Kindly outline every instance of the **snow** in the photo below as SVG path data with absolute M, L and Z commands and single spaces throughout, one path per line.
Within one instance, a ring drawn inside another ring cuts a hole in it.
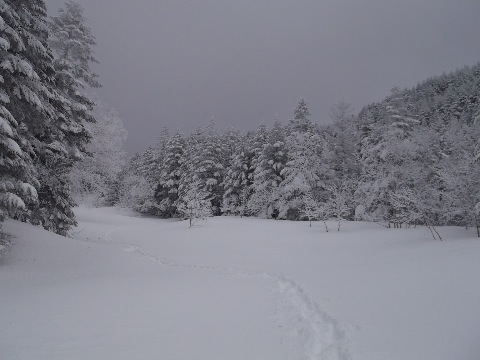
M 20 147 L 16 141 L 10 138 L 6 138 L 1 140 L 0 139 L 0 143 L 1 143 L 8 149 L 12 152 L 15 153 L 20 156 L 22 155 L 22 151 Z
M 7 136 L 12 137 L 13 137 L 14 134 L 12 129 L 11 127 L 4 118 L 0 116 L 0 133 L 6 134 Z M 1 91 L 0 93 L 0 102 L 1 100 Z
M 35 199 L 38 199 L 38 194 L 36 188 L 31 185 L 27 183 L 21 183 L 20 182 L 19 187 L 22 193 Z
M 293 222 L 231 217 L 211 218 L 192 228 L 184 221 L 138 217 L 127 211 L 112 208 L 92 209 L 76 209 L 80 226 L 72 232 L 73 239 L 63 238 L 26 224 L 8 220 L 4 226 L 5 231 L 15 234 L 14 245 L 0 260 L 0 321 L 2 328 L 0 339 L 0 359 L 239 359 L 406 360 L 479 359 L 480 305 L 480 242 L 471 229 L 443 227 L 438 229 L 445 241 L 434 241 L 426 228 L 387 229 L 375 224 L 360 222 L 344 222 L 341 231 L 325 233 L 323 223 Z
M 4 51 L 6 51 L 10 49 L 10 42 L 6 39 L 2 37 L 0 37 L 0 48 Z M 1 22 L 0 24 L 0 29 L 1 27 Z
M 7 193 L 0 193 L 0 204 L 5 205 L 9 208 L 16 209 L 25 209 L 26 207 L 24 202 L 20 197 L 15 194 L 10 192 L 5 192 Z

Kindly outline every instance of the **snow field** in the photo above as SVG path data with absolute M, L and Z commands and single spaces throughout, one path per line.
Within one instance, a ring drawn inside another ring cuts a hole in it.
M 0 342 L 0 358 L 13 359 L 239 359 L 320 359 L 324 360 L 371 359 L 479 359 L 480 351 L 477 340 L 480 333 L 480 284 L 480 243 L 471 231 L 455 228 L 440 228 L 445 239 L 442 243 L 433 241 L 426 229 L 385 229 L 375 224 L 359 223 L 343 223 L 341 232 L 324 233 L 323 224 L 315 224 L 309 229 L 308 223 L 236 218 L 212 218 L 191 229 L 183 222 L 134 217 L 128 212 L 106 209 L 76 209 L 80 225 L 72 235 L 75 239 L 65 239 L 24 224 L 9 221 L 5 226 L 9 232 L 18 234 L 14 246 L 0 261 L 1 304 L 0 321 L 4 325 Z

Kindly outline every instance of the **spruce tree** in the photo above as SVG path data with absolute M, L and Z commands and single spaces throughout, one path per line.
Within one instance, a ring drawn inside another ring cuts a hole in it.
M 19 0 L 14 2 L 0 0 L 1 23 L 0 28 L 0 96 L 0 220 L 7 214 L 23 218 L 27 215 L 25 203 L 36 203 L 39 185 L 33 161 L 46 146 L 60 147 L 58 132 L 54 126 L 55 112 L 50 103 L 54 97 L 51 86 L 54 74 L 52 63 L 52 55 L 47 44 L 48 32 L 45 20 L 46 14 L 44 1 L 33 1 Z
M 231 155 L 230 166 L 227 168 L 223 184 L 224 190 L 222 209 L 223 213 L 243 216 L 248 214 L 247 204 L 251 197 L 253 190 L 253 174 L 252 161 L 254 154 L 251 144 L 247 136 L 244 136 L 244 140 L 237 150 L 238 153 Z
M 268 139 L 263 145 L 262 149 L 258 155 L 255 168 L 253 174 L 253 187 L 255 196 L 251 198 L 249 205 L 252 210 L 259 215 L 265 217 L 277 217 L 280 205 L 280 190 L 279 186 L 284 179 L 282 173 L 288 158 L 287 156 L 288 152 L 285 141 L 285 131 L 280 122 L 277 120 L 268 135 Z
M 118 173 L 121 171 L 124 165 L 126 155 L 123 146 L 127 133 L 119 116 L 114 108 L 103 103 L 98 105 L 94 109 L 95 123 L 85 124 L 92 135 L 91 141 L 86 148 L 88 154 L 82 161 L 78 161 L 74 163 L 68 175 L 72 188 L 72 195 L 78 204 L 86 204 L 94 206 L 111 205 L 114 203 L 112 188 L 116 181 Z
M 303 195 L 311 190 L 315 197 L 319 188 L 321 179 L 326 170 L 325 164 L 323 162 L 322 155 L 325 145 L 323 140 L 308 117 L 309 113 L 306 102 L 302 99 L 295 110 L 295 114 L 294 118 L 290 123 L 290 131 L 285 140 L 288 151 L 288 157 L 284 167 L 280 173 L 283 179 L 280 185 L 280 195 L 279 218 L 286 219 L 297 219 L 301 216 L 302 200 Z
M 90 133 L 86 127 L 86 123 L 96 121 L 91 113 L 94 103 L 81 92 L 87 87 L 100 87 L 95 75 L 89 69 L 90 63 L 95 62 L 90 46 L 95 44 L 89 30 L 85 25 L 82 6 L 72 1 L 67 1 L 65 10 L 60 9 L 60 16 L 54 18 L 49 25 L 52 37 L 48 39 L 49 33 L 44 11 L 42 17 L 35 28 L 42 37 L 44 50 L 53 47 L 53 56 L 49 53 L 49 66 L 44 68 L 50 71 L 49 88 L 50 120 L 48 133 L 35 128 L 33 135 L 38 139 L 36 149 L 37 154 L 35 164 L 38 170 L 40 184 L 38 205 L 31 207 L 32 215 L 31 222 L 62 235 L 66 235 L 71 227 L 76 225 L 75 217 L 72 209 L 75 203 L 72 197 L 69 176 L 70 169 L 75 162 L 83 159 L 86 153 L 86 147 L 90 140 Z M 39 13 L 40 6 L 32 6 Z M 38 46 L 34 49 L 38 52 Z
M 222 184 L 224 176 L 224 171 L 222 147 L 220 139 L 215 128 L 215 122 L 212 120 L 207 128 L 202 141 L 196 144 L 193 157 L 191 158 L 192 166 L 191 170 L 193 182 L 198 180 L 202 188 L 207 194 L 211 202 L 213 215 L 220 215 L 223 196 L 223 189 Z
M 166 142 L 164 151 L 162 168 L 158 180 L 158 184 L 155 193 L 155 200 L 158 205 L 158 214 L 163 217 L 168 218 L 173 217 L 177 215 L 177 211 L 179 196 L 179 189 L 181 178 L 181 171 L 182 165 L 185 160 L 184 156 L 185 148 L 185 140 L 180 132 L 178 130 L 175 135 Z

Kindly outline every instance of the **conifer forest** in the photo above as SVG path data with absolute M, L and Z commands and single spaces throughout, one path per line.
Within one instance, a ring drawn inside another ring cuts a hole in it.
M 78 202 L 96 206 L 116 205 L 165 218 L 192 218 L 208 216 L 235 215 L 287 220 L 373 220 L 394 227 L 422 225 L 433 226 L 440 225 L 477 226 L 480 207 L 479 161 L 480 155 L 480 63 L 421 81 L 417 86 L 407 89 L 393 88 L 383 101 L 366 105 L 357 113 L 345 100 L 332 105 L 329 119 L 317 119 L 310 113 L 307 101 L 303 99 L 292 105 L 292 119 L 278 119 L 270 129 L 262 123 L 247 133 L 232 129 L 219 133 L 213 120 L 189 134 L 166 128 L 159 132 L 157 141 L 128 160 L 122 146 L 127 134 L 114 108 L 89 95 L 89 91 L 101 86 L 99 78 L 90 68 L 97 61 L 94 55 L 95 38 L 85 19 L 82 6 L 69 0 L 58 16 L 48 17 L 44 2 L 40 0 L 1 1 L 0 46 L 1 55 L 0 138 L 0 219 L 10 217 L 34 224 L 64 236 L 77 224 L 72 209 Z

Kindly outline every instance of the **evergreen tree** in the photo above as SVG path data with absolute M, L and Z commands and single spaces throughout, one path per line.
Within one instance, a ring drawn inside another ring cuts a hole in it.
M 158 185 L 155 192 L 155 199 L 158 206 L 160 216 L 168 218 L 176 216 L 179 196 L 179 189 L 181 178 L 181 169 L 184 161 L 185 140 L 179 131 L 165 144 L 165 151 L 163 157 L 163 164 L 161 172 L 158 179 Z
M 53 66 L 53 57 L 48 42 L 49 31 L 46 22 L 45 2 L 38 0 L 30 1 L 20 0 L 13 2 L 2 2 L 3 34 L 5 39 L 2 66 L 2 74 L 5 108 L 11 116 L 5 115 L 10 124 L 17 123 L 16 132 L 21 140 L 21 149 L 33 159 L 42 187 L 35 181 L 28 181 L 36 185 L 40 201 L 32 208 L 45 205 L 46 189 L 44 185 L 45 167 L 47 163 L 51 166 L 64 163 L 62 158 L 68 155 L 69 145 L 65 133 L 71 129 L 63 129 L 62 120 L 65 116 L 63 109 L 57 106 L 61 99 L 55 83 L 55 70 Z M 64 235 L 75 222 L 68 209 L 71 199 L 57 199 L 58 206 L 42 210 L 49 218 L 45 223 L 48 229 Z M 60 178 L 64 172 L 59 171 L 59 185 L 56 194 L 68 194 L 68 187 Z M 18 174 L 22 177 L 34 173 L 25 168 L 20 165 Z M 30 221 L 37 223 L 34 215 Z M 18 208 L 22 208 L 21 203 L 17 201 Z M 20 163 L 17 158 L 15 163 L 18 167 Z M 25 163 L 31 163 L 24 156 Z M 20 156 L 22 151 L 15 151 Z M 25 216 L 18 216 L 25 220 Z M 66 206 L 66 212 L 62 212 Z M 11 185 L 6 187 L 12 189 Z
M 297 105 L 294 111 L 294 118 L 290 120 L 289 125 L 290 131 L 297 132 L 304 132 L 311 131 L 314 127 L 309 117 L 311 115 L 309 111 L 307 102 L 302 98 Z
M 286 139 L 286 143 L 288 150 L 288 158 L 284 168 L 280 172 L 283 179 L 280 185 L 281 190 L 280 201 L 279 218 L 286 219 L 297 219 L 301 216 L 302 200 L 303 195 L 310 191 L 316 196 L 320 188 L 322 178 L 326 170 L 322 158 L 322 154 L 325 147 L 324 142 L 308 117 L 309 113 L 306 102 L 302 99 L 295 110 L 295 114 L 294 118 L 290 123 L 290 131 Z
M 180 200 L 178 204 L 178 210 L 185 218 L 189 220 L 189 226 L 191 227 L 197 220 L 206 218 L 212 215 L 211 201 L 208 197 L 210 194 L 205 190 L 204 186 L 200 180 L 196 180 L 184 188 L 180 196 Z
M 150 213 L 155 206 L 153 200 L 154 190 L 148 181 L 139 170 L 141 168 L 143 160 L 141 154 L 135 154 L 127 163 L 118 176 L 117 193 L 116 197 L 118 200 L 115 205 L 123 207 L 129 208 L 142 213 Z
M 52 35 L 50 44 L 55 53 L 55 65 L 62 78 L 65 83 L 73 83 L 67 86 L 74 89 L 97 88 L 101 86 L 98 80 L 98 75 L 91 70 L 90 65 L 98 62 L 94 55 L 93 46 L 96 46 L 96 40 L 87 24 L 87 20 L 84 15 L 84 9 L 79 3 L 71 0 L 67 0 L 64 8 L 59 9 L 59 16 L 53 17 L 49 25 Z M 84 100 L 88 103 L 88 98 Z
M 253 176 L 252 160 L 254 155 L 248 136 L 245 136 L 241 147 L 239 147 L 237 154 L 232 154 L 231 157 L 230 165 L 227 169 L 223 184 L 224 190 L 222 210 L 223 213 L 243 216 L 248 214 L 247 204 L 252 194 Z
M 282 172 L 287 162 L 287 153 L 285 131 L 280 122 L 277 120 L 268 135 L 268 139 L 264 143 L 256 159 L 256 164 L 253 174 L 253 189 L 255 196 L 251 198 L 249 207 L 254 210 L 257 215 L 264 217 L 277 217 L 279 212 L 280 204 L 280 185 L 284 179 Z
M 66 235 L 69 229 L 77 224 L 72 209 L 75 204 L 71 195 L 69 177 L 70 169 L 74 162 L 83 158 L 86 146 L 90 140 L 90 134 L 86 127 L 86 123 L 95 121 L 91 113 L 94 103 L 81 93 L 85 86 L 99 87 L 99 83 L 94 80 L 95 75 L 89 72 L 89 62 L 96 61 L 91 55 L 90 45 L 94 44 L 87 38 L 79 36 L 83 29 L 88 29 L 84 25 L 83 9 L 76 3 L 69 1 L 66 5 L 66 11 L 61 10 L 61 15 L 50 24 L 52 37 L 48 43 L 48 29 L 45 17 L 44 7 L 39 4 L 31 4 L 32 12 L 40 13 L 42 17 L 38 24 L 30 23 L 42 39 L 41 48 L 38 43 L 35 49 L 35 58 L 39 59 L 39 49 L 50 49 L 49 44 L 53 48 L 55 57 L 52 62 L 52 55 L 48 52 L 49 66 L 44 68 L 53 71 L 50 79 L 51 84 L 48 101 L 52 109 L 49 115 L 48 131 L 32 127 L 34 136 L 37 140 L 36 145 L 36 166 L 38 170 L 41 187 L 39 191 L 39 203 L 32 208 L 31 222 L 62 235 Z
M 96 123 L 88 123 L 86 126 L 92 135 L 92 139 L 86 148 L 88 155 L 81 160 L 74 163 L 69 173 L 69 180 L 72 185 L 72 194 L 75 200 L 79 204 L 86 204 L 95 206 L 108 205 L 112 205 L 115 201 L 112 197 L 112 188 L 116 181 L 117 177 L 124 165 L 126 155 L 123 146 L 127 133 L 117 112 L 111 107 L 105 104 L 98 104 L 94 110 L 94 115 L 96 119 Z
M 347 178 L 354 179 L 359 177 L 361 167 L 359 154 L 360 148 L 360 137 L 357 135 L 360 133 L 353 112 L 353 108 L 347 103 L 342 101 L 332 106 L 330 114 L 333 124 L 325 129 L 325 138 L 329 151 L 330 156 L 328 165 L 335 173 L 334 178 Z
M 158 137 L 153 145 L 149 146 L 143 155 L 143 159 L 141 168 L 139 169 L 145 178 L 151 183 L 152 187 L 156 188 L 159 185 L 158 180 L 160 177 L 163 170 L 165 158 L 166 145 L 170 138 L 168 129 L 165 126 L 162 131 Z
M 342 101 L 332 107 L 330 116 L 333 121 L 333 124 L 325 128 L 324 134 L 326 147 L 322 155 L 323 160 L 329 170 L 325 173 L 324 180 L 323 191 L 319 200 L 325 202 L 338 202 L 335 198 L 341 195 L 347 201 L 346 205 L 349 209 L 349 214 L 348 219 L 353 219 L 354 215 L 354 210 L 356 206 L 354 194 L 357 189 L 360 176 L 361 167 L 360 156 L 360 140 L 358 126 L 352 107 L 347 103 Z
M 220 215 L 223 196 L 223 189 L 222 185 L 224 174 L 223 157 L 221 141 L 215 129 L 215 122 L 212 120 L 208 127 L 206 132 L 200 139 L 201 141 L 195 144 L 193 156 L 191 159 L 191 171 L 192 181 L 199 181 L 203 190 L 207 193 L 212 205 L 212 211 L 214 215 Z
M 30 34 L 22 19 L 23 15 L 18 6 L 7 1 L 0 0 L 0 16 L 2 20 L 0 26 L 0 168 L 0 224 L 7 215 L 15 215 L 26 210 L 26 203 L 36 201 L 38 197 L 35 189 L 39 187 L 32 161 L 34 154 L 31 142 L 24 137 L 27 130 L 25 116 L 33 109 L 40 111 L 44 104 L 41 100 L 46 90 L 40 82 L 42 76 L 41 69 L 34 68 L 27 55 L 29 43 L 27 39 L 35 39 L 35 34 Z M 38 121 L 43 121 L 41 116 Z

